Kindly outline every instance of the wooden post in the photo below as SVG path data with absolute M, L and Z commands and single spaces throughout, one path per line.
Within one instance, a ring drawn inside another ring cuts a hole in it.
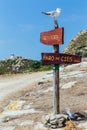
M 53 70 L 53 85 L 54 89 L 53 94 L 53 112 L 54 114 L 58 114 L 60 112 L 59 99 L 60 99 L 59 92 L 59 65 L 54 65 Z M 54 53 L 59 53 L 59 45 L 53 45 L 54 51 Z M 59 28 L 58 25 L 57 20 L 54 20 L 54 27 L 55 29 Z

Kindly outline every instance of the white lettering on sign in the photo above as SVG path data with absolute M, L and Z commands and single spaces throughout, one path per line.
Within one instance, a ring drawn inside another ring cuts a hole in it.
M 42 36 L 42 39 L 45 40 L 52 40 L 50 39 L 60 41 L 60 37 L 57 35 L 53 35 L 49 36 Z
M 70 56 L 62 56 L 61 59 L 62 62 L 72 62 L 73 60 L 74 59 Z
M 54 56 L 43 55 L 43 60 L 54 61 Z
M 59 61 L 60 59 L 60 57 L 55 57 L 55 60 Z

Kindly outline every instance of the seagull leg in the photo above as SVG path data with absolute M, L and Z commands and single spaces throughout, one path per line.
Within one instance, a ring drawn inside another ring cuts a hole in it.
M 55 18 L 54 21 L 54 28 L 57 29 L 59 27 L 58 24 L 57 20 Z

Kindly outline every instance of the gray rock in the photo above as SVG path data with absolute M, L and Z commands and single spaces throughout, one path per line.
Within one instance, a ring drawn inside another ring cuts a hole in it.
M 53 129 L 56 129 L 57 127 L 57 125 L 51 125 L 52 130 Z
M 58 124 L 58 123 L 57 119 L 53 119 L 55 120 L 50 120 L 50 124 L 54 125 Z
M 45 117 L 43 118 L 45 119 L 44 123 L 46 127 L 49 127 L 54 129 L 65 126 L 66 121 L 68 120 L 68 116 L 64 114 L 58 114 L 54 115 L 48 115 Z
M 56 114 L 56 118 L 59 119 L 63 118 L 68 119 L 68 115 L 64 114 Z
M 56 119 L 56 115 L 50 115 L 50 121 L 52 121 Z

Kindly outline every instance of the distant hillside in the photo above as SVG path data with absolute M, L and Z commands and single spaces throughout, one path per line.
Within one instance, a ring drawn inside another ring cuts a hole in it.
M 20 73 L 25 73 L 35 71 L 41 71 L 46 70 L 44 71 L 52 69 L 52 66 L 51 65 L 47 66 L 42 66 L 41 61 L 28 59 L 26 58 L 24 58 L 20 56 L 16 56 L 12 55 L 11 57 L 7 58 L 4 60 L 0 60 L 0 74 L 5 74 Z
M 75 36 L 76 37 L 72 39 L 68 45 L 64 50 L 63 53 L 72 54 L 74 54 L 79 55 L 83 57 L 87 57 L 87 30 L 85 30 L 80 32 Z

